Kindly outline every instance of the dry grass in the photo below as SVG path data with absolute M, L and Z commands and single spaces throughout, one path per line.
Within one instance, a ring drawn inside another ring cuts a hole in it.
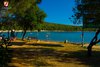
M 34 41 L 36 40 L 26 41 L 28 40 L 22 41 L 18 40 L 11 43 L 14 45 L 8 47 L 8 49 L 1 48 L 0 51 L 1 57 L 0 55 L 0 60 L 2 60 L 0 65 L 3 67 L 3 66 L 6 67 L 100 67 L 100 63 L 99 65 L 100 59 L 99 60 L 100 53 L 98 49 L 100 48 L 97 46 L 93 47 L 93 57 L 87 57 L 87 52 L 86 54 L 87 48 L 86 50 L 86 45 L 83 47 L 81 47 L 81 45 L 74 44 L 68 43 L 64 44 L 64 43 L 55 42 L 41 41 Z

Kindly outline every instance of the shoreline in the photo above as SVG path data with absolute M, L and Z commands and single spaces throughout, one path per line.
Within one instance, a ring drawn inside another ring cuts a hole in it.
M 68 43 L 61 42 L 51 41 L 39 40 L 29 40 L 31 41 L 27 40 L 25 40 L 23 41 L 18 39 L 14 41 L 11 42 L 15 42 L 17 43 L 20 42 L 18 43 L 23 42 L 27 43 L 23 45 L 22 44 L 22 49 L 24 47 L 28 48 L 26 47 L 32 47 L 32 45 L 26 45 L 26 44 L 50 44 L 53 45 L 51 44 L 56 45 L 62 44 L 63 46 L 66 45 L 70 44 L 71 45 L 76 46 L 80 46 L 80 48 L 82 44 L 80 43 L 76 43 L 66 42 Z M 100 45 L 96 44 L 98 45 L 95 45 L 91 48 L 94 49 L 100 49 Z M 89 44 L 87 43 L 83 45 L 83 48 L 86 48 L 86 50 Z M 20 44 L 19 46 L 17 45 L 18 46 L 14 45 L 11 45 L 13 46 L 8 46 L 11 47 L 20 47 L 21 48 Z M 33 46 L 34 46 L 35 45 L 33 45 Z
M 83 32 L 81 31 L 69 31 L 57 30 L 42 30 L 40 31 L 36 30 L 32 30 L 34 31 L 27 30 L 27 32 Z M 8 32 L 8 30 L 0 30 L 0 32 Z M 23 32 L 23 30 L 15 30 L 15 32 Z M 86 32 L 96 32 L 94 31 L 83 31 Z

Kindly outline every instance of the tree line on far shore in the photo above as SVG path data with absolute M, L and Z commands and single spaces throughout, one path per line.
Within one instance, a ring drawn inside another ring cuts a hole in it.
M 43 24 L 38 24 L 38 26 L 34 27 L 33 27 L 32 31 L 36 30 L 40 30 L 38 31 L 42 30 L 46 30 L 51 31 L 55 30 L 62 31 L 82 31 L 82 26 L 76 26 L 66 25 L 53 23 L 45 22 L 41 23 Z M 96 31 L 96 29 L 94 28 L 84 28 L 84 31 Z M 18 27 L 16 23 L 15 26 L 15 30 L 22 30 L 22 29 L 19 25 Z M 2 25 L 1 30 L 7 30 L 7 29 L 4 25 L 3 27 Z M 30 29 L 29 28 L 29 30 L 30 30 Z
M 78 26 L 66 25 L 62 24 L 50 23 L 46 22 L 40 25 L 40 29 L 45 30 L 55 30 L 68 31 L 82 31 L 82 26 Z M 84 31 L 96 31 L 96 28 L 84 28 Z

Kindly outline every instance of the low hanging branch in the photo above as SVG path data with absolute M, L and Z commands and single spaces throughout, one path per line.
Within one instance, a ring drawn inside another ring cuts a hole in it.
M 98 36 L 100 32 L 100 28 L 99 28 L 96 33 L 94 37 L 91 41 L 88 47 L 87 46 L 88 52 L 88 56 L 91 56 L 92 54 L 92 49 L 93 45 L 95 45 L 100 42 L 100 39 L 98 39 Z

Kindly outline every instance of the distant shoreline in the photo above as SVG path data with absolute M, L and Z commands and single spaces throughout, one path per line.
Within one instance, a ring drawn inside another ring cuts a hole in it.
M 8 32 L 8 30 L 0 30 L 0 32 Z M 15 30 L 15 32 L 22 32 L 22 30 Z
M 36 30 L 32 30 L 34 31 L 27 30 L 27 32 L 83 32 L 81 31 L 68 31 L 56 30 L 42 30 L 40 31 Z M 8 32 L 8 30 L 0 30 L 0 32 Z M 15 32 L 23 32 L 23 30 L 15 30 Z M 94 31 L 83 31 L 86 32 L 96 32 Z

